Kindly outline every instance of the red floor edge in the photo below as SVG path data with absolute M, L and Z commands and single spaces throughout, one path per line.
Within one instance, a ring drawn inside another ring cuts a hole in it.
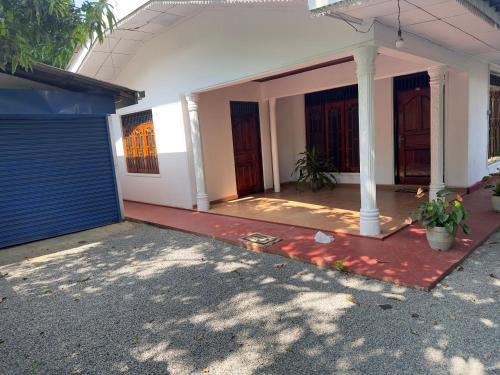
M 473 191 L 464 197 L 464 204 L 471 213 L 468 223 L 472 230 L 469 236 L 459 235 L 453 248 L 446 252 L 435 251 L 429 248 L 425 236 L 425 230 L 413 224 L 382 240 L 337 233 L 333 235 L 336 241 L 327 245 L 318 244 L 313 240 L 317 230 L 288 225 L 167 207 L 128 201 L 124 202 L 126 219 L 144 222 L 162 227 L 214 238 L 244 247 L 239 238 L 252 232 L 260 232 L 281 238 L 281 241 L 262 250 L 264 252 L 280 255 L 328 268 L 333 268 L 335 261 L 343 259 L 348 272 L 400 285 L 426 290 L 430 290 L 444 277 L 466 258 L 470 253 L 500 227 L 500 214 L 491 209 L 490 190 L 482 188 Z

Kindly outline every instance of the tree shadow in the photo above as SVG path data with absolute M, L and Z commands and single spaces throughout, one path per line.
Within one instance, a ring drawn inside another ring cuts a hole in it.
M 499 273 L 498 244 L 486 244 L 463 264 L 464 271 L 457 271 L 431 293 L 420 292 L 359 277 L 321 269 L 274 255 L 253 253 L 221 242 L 140 224 L 130 224 L 129 233 L 104 236 L 91 242 L 68 244 L 66 250 L 23 262 L 0 267 L 0 274 L 9 273 L 0 279 L 0 297 L 7 297 L 0 305 L 0 368 L 7 373 L 146 373 L 244 373 L 255 374 L 284 373 L 395 373 L 450 372 L 467 374 L 494 371 L 500 360 L 498 318 L 500 281 L 488 274 Z M 498 241 L 500 236 L 497 232 L 490 242 Z

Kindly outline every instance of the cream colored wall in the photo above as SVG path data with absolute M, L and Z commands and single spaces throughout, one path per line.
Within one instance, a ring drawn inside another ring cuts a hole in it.
M 281 183 L 283 183 L 295 180 L 292 174 L 296 160 L 298 159 L 298 154 L 304 151 L 306 142 L 305 119 L 305 110 L 304 95 L 297 95 L 278 99 L 276 105 L 277 130 L 279 157 L 280 179 Z
M 265 90 L 266 85 L 253 82 L 207 92 L 200 95 L 199 115 L 208 194 L 210 200 L 216 200 L 236 195 L 236 188 L 230 112 L 230 100 L 260 101 L 261 138 L 265 187 L 272 188 L 272 172 L 267 101 L 261 101 L 261 96 L 266 96 L 269 92 Z M 448 74 L 446 82 L 446 124 L 445 171 L 446 183 L 450 186 L 463 187 L 467 186 L 467 144 L 467 89 L 468 75 L 454 70 Z M 300 94 L 277 99 L 276 107 L 279 155 L 280 179 L 282 183 L 293 181 L 292 173 L 299 153 L 305 150 L 305 116 L 304 95 Z M 394 170 L 395 166 L 394 149 L 393 88 L 393 78 L 384 78 L 375 80 L 376 136 L 376 176 L 378 184 L 394 184 Z M 359 183 L 359 173 L 342 173 L 337 176 L 341 183 Z M 314 80 L 331 80 L 331 74 L 327 69 L 314 72 Z M 281 78 L 282 86 L 292 87 L 289 81 Z M 273 82 L 274 89 L 283 92 L 284 88 Z M 346 78 L 340 74 L 339 79 Z
M 260 88 L 258 83 L 251 82 L 246 84 L 211 91 L 200 94 L 199 111 L 200 130 L 201 134 L 207 191 L 210 201 L 231 197 L 237 195 L 231 121 L 230 110 L 230 101 L 248 101 L 259 102 L 261 98 Z M 266 103 L 260 103 L 259 107 L 264 180 L 267 188 L 272 187 L 272 171 L 271 166 L 268 114 Z

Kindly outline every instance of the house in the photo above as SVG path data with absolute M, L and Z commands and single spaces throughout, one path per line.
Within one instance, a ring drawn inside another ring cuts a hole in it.
M 466 190 L 499 167 L 500 137 L 498 114 L 500 81 L 500 8 L 497 0 L 356 0 L 224 1 L 116 1 L 115 10 L 120 23 L 104 42 L 79 50 L 68 70 L 148 92 L 147 98 L 112 115 L 110 121 L 118 159 L 119 177 L 125 200 L 230 214 L 287 221 L 291 217 L 343 222 L 349 230 L 376 237 L 400 225 L 383 226 L 398 216 L 402 221 L 411 203 L 396 192 L 428 185 L 431 199 L 445 186 Z M 336 166 L 341 189 L 322 195 L 322 204 L 291 191 L 287 184 L 294 180 L 293 169 L 299 153 L 312 146 Z M 282 219 L 273 216 L 279 210 Z
M 13 74 L 10 67 L 0 73 L 0 244 L 0 248 L 100 226 L 120 221 L 123 215 L 115 173 L 115 164 L 108 130 L 107 115 L 115 113 L 115 109 L 137 104 L 139 97 L 138 92 L 38 63 L 29 72 L 18 68 Z

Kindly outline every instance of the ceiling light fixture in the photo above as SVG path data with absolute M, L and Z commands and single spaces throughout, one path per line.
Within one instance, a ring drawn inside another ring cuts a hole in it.
M 396 41 L 396 47 L 399 48 L 403 48 L 405 43 L 403 37 L 402 38 L 401 21 L 401 13 L 400 0 L 397 1 L 398 9 L 398 31 L 397 36 L 398 34 L 398 38 Z

